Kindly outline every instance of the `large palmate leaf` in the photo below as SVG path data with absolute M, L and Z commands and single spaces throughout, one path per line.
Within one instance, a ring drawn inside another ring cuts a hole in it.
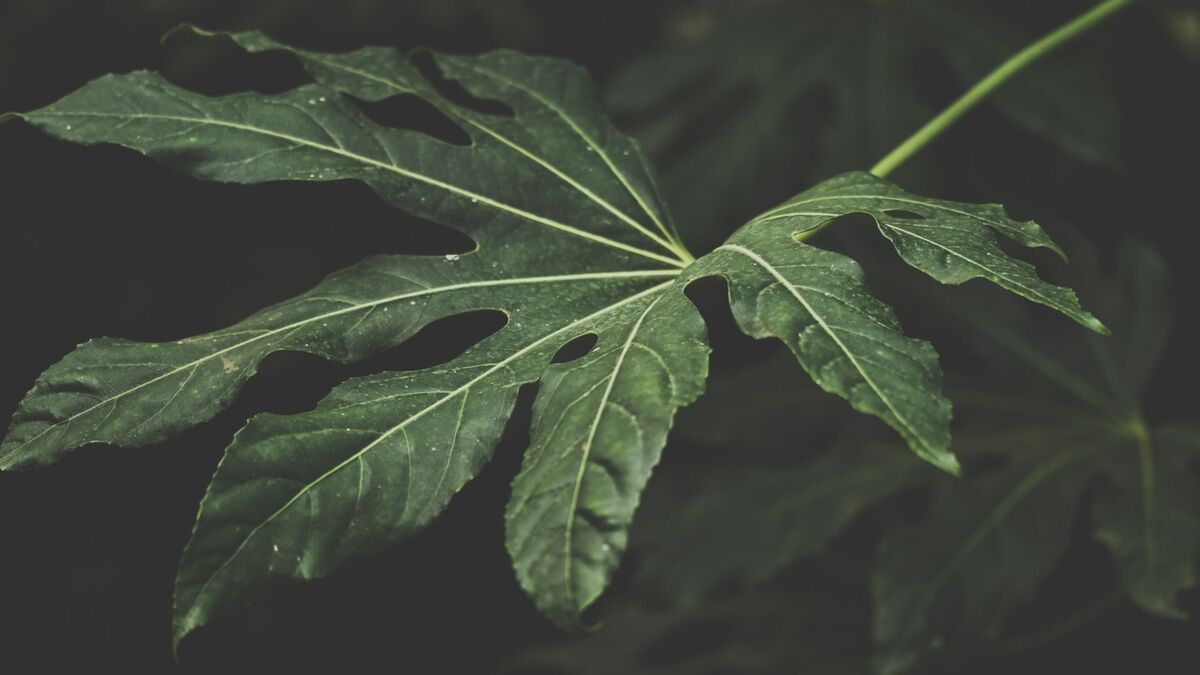
M 790 190 L 798 172 L 815 164 L 818 177 L 870 165 L 936 113 L 941 101 L 931 101 L 927 87 L 941 63 L 963 89 L 1033 39 L 1010 30 L 991 3 L 956 0 L 906 0 L 898 3 L 869 0 L 778 0 L 754 3 L 713 3 L 694 10 L 673 40 L 629 64 L 606 89 L 615 113 L 630 120 L 654 157 L 664 162 L 664 184 L 681 220 L 720 234 L 729 215 L 753 211 L 761 197 Z M 1091 68 L 1058 55 L 1006 83 L 989 102 L 1010 120 L 1085 160 L 1111 165 L 1117 161 L 1118 116 L 1113 97 Z
M 145 343 L 105 338 L 82 345 L 43 374 L 21 404 L 0 447 L 0 469 L 47 464 L 92 441 L 134 446 L 156 442 L 212 417 L 227 404 L 269 353 L 288 349 L 351 362 L 398 344 L 439 318 L 480 310 L 501 311 L 506 325 L 443 365 L 348 380 L 307 413 L 256 416 L 237 434 L 213 476 L 180 564 L 173 607 L 175 643 L 271 579 L 315 579 L 410 534 L 437 516 L 490 457 L 523 384 L 538 383 L 530 443 L 507 510 L 507 542 L 519 581 L 549 619 L 572 629 L 610 581 L 627 544 L 632 518 L 677 411 L 702 393 L 709 351 L 703 321 L 682 291 L 699 276 L 728 278 L 734 315 L 748 335 L 780 338 L 820 387 L 892 426 L 919 456 L 952 473 L 959 467 L 949 447 L 950 403 L 943 397 L 937 357 L 929 343 L 904 336 L 891 309 L 872 296 L 857 262 L 797 240 L 841 215 L 870 212 L 907 261 L 946 283 L 981 276 L 1100 329 L 1067 290 L 1041 283 L 1028 266 L 999 254 L 993 230 L 1031 246 L 1054 246 L 1034 224 L 1009 221 L 997 207 L 922 200 L 882 181 L 853 173 L 828 182 L 749 223 L 715 251 L 696 261 L 682 246 L 638 146 L 607 122 L 587 74 L 567 62 L 500 51 L 473 57 L 431 55 L 436 78 L 395 49 L 371 48 L 338 55 L 293 50 L 255 32 L 228 36 L 248 51 L 284 50 L 301 60 L 315 82 L 281 94 L 199 95 L 148 72 L 103 76 L 52 105 L 19 117 L 66 141 L 123 145 L 198 177 L 229 182 L 357 180 L 396 208 L 458 229 L 476 241 L 472 252 L 439 256 L 380 256 L 333 275 L 304 295 L 259 312 L 232 327 L 173 342 Z M 371 121 L 359 103 L 413 95 L 432 106 L 469 137 L 464 146 Z M 559 364 L 564 345 L 591 338 L 594 345 L 582 356 Z M 895 201 L 926 219 L 914 225 L 891 212 Z M 855 513 L 830 503 L 831 531 Z M 497 106 L 477 106 L 440 79 Z
M 357 179 L 406 211 L 455 226 L 475 238 L 479 248 L 465 255 L 377 258 L 335 275 L 311 292 L 222 331 L 173 343 L 147 344 L 105 339 L 86 344 L 46 373 L 23 402 L 1 452 L 5 468 L 48 462 L 89 441 L 148 444 L 212 416 L 272 350 L 302 350 L 341 360 L 358 359 L 400 342 L 438 317 L 479 309 L 502 309 L 509 321 L 501 331 L 441 368 L 348 381 L 310 414 L 256 418 L 237 436 L 214 478 L 180 568 L 176 599 L 176 641 L 266 577 L 317 577 L 426 523 L 487 459 L 521 384 L 537 380 L 561 345 L 588 333 L 599 336 L 588 370 L 548 374 L 572 388 L 598 387 L 604 398 L 579 404 L 544 391 L 538 407 L 549 417 L 561 408 L 562 429 L 537 428 L 527 472 L 531 487 L 551 481 L 575 497 L 568 501 L 529 501 L 547 519 L 533 534 L 564 551 L 557 575 L 542 570 L 521 576 L 546 611 L 565 623 L 597 595 L 615 566 L 621 538 L 676 408 L 700 393 L 707 351 L 702 323 L 670 281 L 686 263 L 636 147 L 604 120 L 586 76 L 568 63 L 499 52 L 473 58 L 435 56 L 441 70 L 477 96 L 501 98 L 514 115 L 485 115 L 449 102 L 396 50 L 368 49 L 313 64 L 313 75 L 323 82 L 274 96 L 243 94 L 214 98 L 187 92 L 150 73 L 107 76 L 24 119 L 70 141 L 121 143 L 204 178 L 236 182 Z M 454 146 L 417 132 L 373 124 L 342 92 L 367 100 L 411 92 L 436 105 L 471 135 L 471 146 Z M 571 450 L 571 475 L 536 475 L 546 467 Z M 564 592 L 542 594 L 543 587 L 560 589 L 563 571 L 577 582 Z M 603 360 L 615 344 L 620 358 Z

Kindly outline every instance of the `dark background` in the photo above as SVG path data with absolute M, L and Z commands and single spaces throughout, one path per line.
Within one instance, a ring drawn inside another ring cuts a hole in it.
M 105 335 L 166 341 L 226 326 L 260 307 L 304 290 L 332 271 L 378 252 L 443 252 L 463 247 L 461 238 L 383 206 L 361 185 L 345 183 L 239 186 L 196 182 L 115 147 L 76 148 L 15 122 L 0 128 L 0 408 L 5 417 L 43 369 L 89 337 Z M 424 366 L 453 355 L 486 327 L 469 319 L 439 323 L 403 348 L 349 368 L 295 355 L 272 355 L 228 412 L 180 438 L 144 449 L 89 448 L 46 470 L 0 475 L 0 668 L 24 662 L 45 670 L 109 665 L 162 673 L 172 668 L 169 633 L 172 576 L 196 507 L 222 449 L 245 418 L 258 411 L 295 412 L 311 408 L 337 381 L 381 369 Z M 0 110 L 39 108 L 102 73 L 157 68 L 179 83 L 210 94 L 249 89 L 278 92 L 304 80 L 299 68 L 284 58 L 244 56 L 226 45 L 182 37 L 158 44 L 164 31 L 185 20 L 214 28 L 259 28 L 303 48 L 338 50 L 374 43 L 471 53 L 501 46 L 575 59 L 604 83 L 641 52 L 670 39 L 715 2 L 478 0 L 295 2 L 199 0 L 0 0 Z M 1186 393 L 1197 372 L 1195 228 L 1200 138 L 1200 16 L 1136 8 L 1069 49 L 1089 62 L 1115 93 L 1120 113 L 1121 165 L 1109 170 L 1073 164 L 983 106 L 928 149 L 941 196 L 1007 202 L 1024 218 L 1036 213 L 1053 235 L 1056 221 L 1084 231 L 1108 255 L 1128 235 L 1154 242 L 1171 265 L 1179 320 L 1149 406 L 1158 417 L 1194 416 L 1195 395 Z M 517 587 L 503 547 L 501 514 L 526 435 L 528 414 L 517 413 L 494 460 L 426 533 L 327 580 L 271 593 L 241 614 L 220 619 L 184 643 L 184 671 L 308 670 L 373 666 L 410 672 L 485 673 L 522 648 L 561 639 Z M 1063 643 L 1031 652 L 1000 670 L 1139 668 L 1142 672 L 1174 672 L 1200 651 L 1195 625 L 1152 620 L 1123 605 Z M 994 3 L 999 19 L 1031 39 L 1092 3 L 1058 0 Z M 754 358 L 755 345 L 738 337 L 715 291 L 702 298 L 718 350 L 716 373 Z M 799 151 L 790 189 L 759 195 L 747 216 L 807 186 L 812 162 Z M 678 470 L 687 447 L 671 444 L 660 472 Z M 932 96 L 948 102 L 957 90 L 931 76 Z M 992 190 L 983 196 L 962 175 L 984 175 Z M 779 141 L 804 147 L 803 133 Z M 950 362 L 955 348 L 934 338 Z

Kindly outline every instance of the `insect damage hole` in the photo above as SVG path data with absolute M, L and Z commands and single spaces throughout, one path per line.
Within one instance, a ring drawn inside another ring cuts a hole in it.
M 437 58 L 427 51 L 422 50 L 414 53 L 411 58 L 413 63 L 439 94 L 460 107 L 479 113 L 507 117 L 515 117 L 515 112 L 509 105 L 494 99 L 481 98 L 471 93 L 459 82 L 446 76 L 437 62 Z
M 588 333 L 577 337 L 569 341 L 558 350 L 552 359 L 552 363 L 558 364 L 571 362 L 582 358 L 591 352 L 595 345 L 598 339 L 598 335 L 593 333 Z
M 451 145 L 467 146 L 472 143 L 470 136 L 457 124 L 433 105 L 413 94 L 397 94 L 378 101 L 368 101 L 347 95 L 344 97 L 357 107 L 368 119 L 377 124 L 388 128 L 407 129 L 419 132 Z
M 909 220 L 924 220 L 925 216 L 911 211 L 900 209 L 891 209 L 883 211 L 883 213 L 894 218 Z

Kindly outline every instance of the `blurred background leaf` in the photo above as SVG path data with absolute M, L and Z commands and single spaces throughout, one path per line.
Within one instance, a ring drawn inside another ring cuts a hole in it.
M 876 0 L 759 0 L 751 3 L 704 3 L 679 20 L 676 40 L 629 63 L 609 86 L 609 99 L 618 117 L 625 116 L 663 166 L 665 190 L 679 210 L 678 219 L 694 227 L 705 246 L 723 238 L 731 226 L 762 206 L 761 193 L 794 194 L 798 173 L 807 184 L 850 170 L 867 168 L 951 101 L 947 93 L 961 91 L 1038 36 L 1008 28 L 995 3 L 930 0 L 887 2 Z M 1118 109 L 1111 90 L 1087 63 L 1056 54 L 1006 85 L 988 103 L 1023 128 L 1077 158 L 1110 167 L 1119 163 Z M 909 189 L 928 190 L 928 184 L 909 184 Z

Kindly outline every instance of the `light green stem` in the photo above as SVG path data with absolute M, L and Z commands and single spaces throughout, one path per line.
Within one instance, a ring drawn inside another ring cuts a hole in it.
M 927 123 L 883 158 L 870 169 L 871 173 L 879 177 L 884 177 L 941 133 L 959 118 L 1007 80 L 1031 63 L 1060 45 L 1094 26 L 1135 0 L 1105 0 L 1083 14 L 1031 44 L 1005 61 L 971 88 L 941 113 Z

